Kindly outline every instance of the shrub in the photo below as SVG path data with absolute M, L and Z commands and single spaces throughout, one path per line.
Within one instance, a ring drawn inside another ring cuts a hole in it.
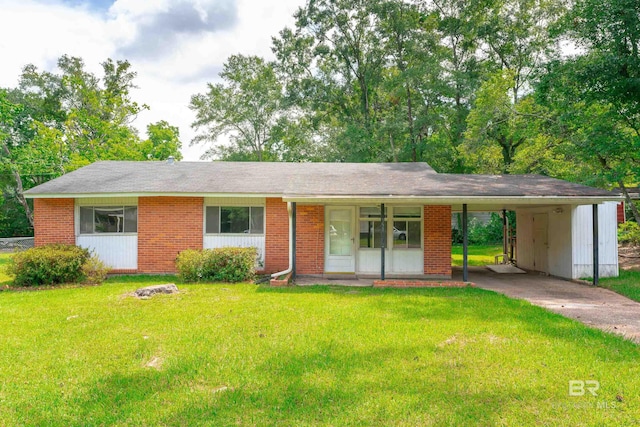
M 627 221 L 627 222 L 619 224 L 618 229 L 618 239 L 619 243 L 624 243 L 636 246 L 640 246 L 640 227 L 637 222 Z
M 91 257 L 86 260 L 82 267 L 82 271 L 84 278 L 84 282 L 90 284 L 100 284 L 105 280 L 110 269 L 110 267 L 100 260 L 98 256 L 92 253 Z
M 186 250 L 181 252 L 176 259 L 176 266 L 180 279 L 186 282 L 220 282 L 236 282 L 249 281 L 254 278 L 257 253 L 256 248 L 249 248 L 227 247 L 222 248 L 199 250 Z
M 8 268 L 8 273 L 15 276 L 14 284 L 20 286 L 34 286 L 78 282 L 84 279 L 83 266 L 90 257 L 89 250 L 72 245 L 53 244 L 33 248 L 14 254 Z
M 476 218 L 470 218 L 468 224 L 468 242 L 472 245 L 482 245 L 497 244 L 503 242 L 503 220 L 501 215 L 496 213 L 491 213 L 490 220 L 485 224 L 480 221 Z M 452 243 L 462 243 L 463 240 L 462 229 L 452 229 Z M 515 229 L 515 212 L 509 211 L 507 214 L 509 218 L 509 226 Z M 461 218 L 459 220 L 461 224 Z

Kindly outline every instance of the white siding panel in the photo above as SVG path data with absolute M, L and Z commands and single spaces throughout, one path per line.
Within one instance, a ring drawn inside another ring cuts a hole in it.
M 568 278 L 572 278 L 572 267 L 571 210 L 571 206 L 563 206 L 557 210 L 553 209 L 548 212 L 548 266 L 549 274 L 560 277 Z
M 204 249 L 209 249 L 225 247 L 256 247 L 258 251 L 258 257 L 261 263 L 264 263 L 264 257 L 266 244 L 265 241 L 265 236 L 261 235 L 205 235 L 204 238 L 203 245 Z
M 379 274 L 381 271 L 381 249 L 357 249 L 357 272 L 364 274 Z M 392 267 L 392 260 L 390 257 L 390 253 L 389 249 L 385 249 L 385 269 L 388 273 Z
M 573 211 L 572 220 L 573 266 L 573 279 L 591 277 L 593 273 L 593 244 L 592 221 L 592 205 L 577 206 Z M 607 202 L 598 206 L 599 260 L 599 270 L 601 277 L 614 277 L 618 275 L 617 229 L 617 204 L 613 202 Z
M 424 262 L 423 251 L 419 249 L 394 249 L 392 252 L 392 266 L 391 273 L 401 273 L 424 274 Z
M 521 210 L 516 210 L 516 233 L 517 239 L 516 243 L 517 247 L 517 263 L 518 267 L 530 270 L 533 270 L 534 266 L 533 228 L 532 214 L 529 212 Z
M 391 274 L 417 274 L 422 275 L 424 271 L 423 251 L 419 249 L 396 249 L 390 250 L 388 248 L 385 252 L 385 272 Z M 363 274 L 379 274 L 381 270 L 381 254 L 380 249 L 359 249 L 357 257 L 357 272 Z
M 130 270 L 137 270 L 138 235 L 79 235 L 76 240 L 77 245 L 94 251 L 102 261 L 113 269 Z

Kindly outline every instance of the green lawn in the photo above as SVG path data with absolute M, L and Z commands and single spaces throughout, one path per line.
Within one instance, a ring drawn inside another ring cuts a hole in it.
M 468 265 L 473 266 L 482 266 L 495 263 L 495 256 L 501 254 L 503 251 L 502 245 L 472 245 L 468 247 Z M 452 245 L 452 266 L 462 266 L 462 245 Z
M 12 277 L 8 275 L 5 271 L 6 267 L 10 260 L 12 253 L 0 253 L 0 289 L 12 283 Z
M 640 421 L 640 347 L 523 302 L 478 289 L 386 289 L 313 287 L 273 288 L 251 285 L 179 285 L 182 293 L 139 300 L 127 295 L 139 286 L 176 280 L 172 277 L 119 277 L 99 287 L 0 292 L 0 425 L 82 426 L 87 425 L 298 425 L 407 425 L 637 425 Z M 568 396 L 570 380 L 596 380 L 601 384 L 596 396 Z
M 601 286 L 612 290 L 627 297 L 640 302 L 640 271 L 628 271 L 620 269 L 619 272 L 619 277 L 613 278 L 601 278 L 599 282 Z

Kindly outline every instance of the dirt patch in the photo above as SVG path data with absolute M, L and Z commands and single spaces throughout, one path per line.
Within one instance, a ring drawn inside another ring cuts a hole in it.
M 619 259 L 619 267 L 624 270 L 640 271 L 640 247 L 637 246 L 619 245 L 618 251 Z

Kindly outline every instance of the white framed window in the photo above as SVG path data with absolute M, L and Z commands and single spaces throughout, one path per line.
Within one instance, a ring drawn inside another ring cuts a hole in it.
M 205 206 L 205 234 L 242 234 L 259 235 L 264 234 L 265 210 L 264 206 Z
M 359 212 L 359 248 L 381 248 L 382 238 L 386 239 L 391 237 L 394 248 L 418 249 L 422 247 L 422 207 L 418 206 L 411 207 L 390 207 L 393 216 L 389 218 L 386 206 L 385 209 L 385 217 L 387 234 L 383 237 L 381 235 L 381 228 L 380 207 L 360 207 Z M 386 243 L 385 247 L 390 247 Z
M 79 209 L 79 230 L 80 234 L 114 234 L 137 233 L 138 214 L 138 210 L 137 206 L 81 206 Z
M 393 207 L 393 244 L 394 248 L 422 248 L 422 208 L 418 206 L 416 207 Z
M 381 248 L 381 211 L 380 207 L 359 207 L 359 248 Z M 385 206 L 385 218 L 387 218 L 387 209 Z M 385 243 L 386 241 L 386 235 L 385 238 Z

